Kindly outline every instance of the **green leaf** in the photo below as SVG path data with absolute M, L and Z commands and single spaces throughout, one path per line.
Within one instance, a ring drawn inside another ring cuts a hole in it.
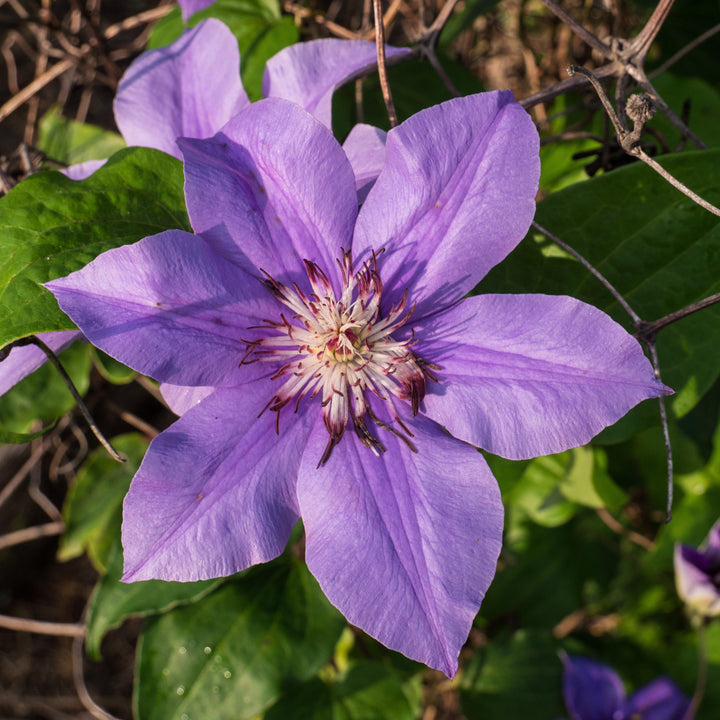
M 564 480 L 572 461 L 572 450 L 558 454 L 536 458 L 528 463 L 520 479 L 509 493 L 507 500 L 517 511 L 521 511 L 537 523 L 549 527 L 555 527 L 568 521 L 577 511 L 576 505 L 568 500 L 560 491 L 560 485 Z
M 212 17 L 220 20 L 226 24 L 237 38 L 240 52 L 240 70 L 245 88 L 251 100 L 258 100 L 261 96 L 261 85 L 262 77 L 267 60 L 281 49 L 296 42 L 299 36 L 291 18 L 281 18 L 278 0 L 218 0 L 207 8 L 193 15 L 188 22 L 188 27 L 194 27 L 204 19 Z M 148 42 L 148 48 L 156 48 L 168 45 L 180 36 L 184 27 L 179 9 L 175 9 L 156 24 Z
M 132 433 L 111 438 L 112 446 L 127 458 L 127 462 L 121 464 L 111 458 L 104 449 L 99 448 L 92 452 L 78 472 L 64 503 L 63 513 L 66 529 L 61 538 L 58 553 L 59 560 L 68 560 L 79 556 L 87 551 L 100 571 L 105 571 L 120 526 L 122 503 L 133 476 L 137 470 L 147 448 L 147 441 L 139 434 Z
M 39 431 L 27 433 L 18 433 L 6 430 L 0 429 L 0 444 L 24 444 L 43 435 L 54 427 L 56 423 L 52 423 L 52 424 L 39 430 Z
M 289 718 L 296 720 L 414 720 L 417 716 L 418 709 L 412 706 L 405 695 L 399 679 L 387 670 L 385 666 L 369 662 L 361 662 L 349 668 L 348 672 L 335 679 L 324 682 L 318 678 L 314 678 L 287 693 L 265 713 L 264 720 L 285 720 Z
M 105 159 L 125 147 L 126 143 L 119 134 L 102 128 L 62 117 L 57 108 L 51 108 L 41 119 L 38 126 L 38 146 L 49 158 L 69 165 L 91 160 Z
M 570 451 L 571 461 L 559 486 L 560 491 L 567 499 L 584 506 L 595 508 L 617 508 L 626 504 L 629 499 L 626 493 L 618 487 L 606 472 L 607 462 L 602 450 L 585 446 L 576 448 Z
M 254 717 L 275 702 L 289 686 L 309 679 L 328 661 L 343 626 L 343 619 L 326 599 L 304 564 L 289 556 L 284 556 L 271 563 L 255 567 L 200 601 L 148 620 L 139 641 L 135 697 L 135 717 L 139 720 L 242 720 Z
M 643 319 L 654 320 L 720 290 L 720 219 L 702 209 L 643 164 L 637 163 L 557 192 L 538 203 L 536 221 L 586 257 L 621 293 Z M 537 292 L 572 295 L 603 309 L 631 330 L 628 317 L 603 286 L 574 260 L 542 253 L 548 243 L 533 231 L 508 258 L 494 269 L 476 289 L 482 292 Z M 657 347 L 664 382 L 677 391 L 668 401 L 674 415 L 680 417 L 692 408 L 720 375 L 720 307 L 716 305 L 667 327 L 659 333 Z M 720 151 L 715 150 L 662 157 L 661 162 L 669 171 L 709 201 L 720 204 Z M 625 421 L 622 433 L 614 433 L 613 442 L 622 439 L 650 422 L 657 422 L 657 403 L 647 401 Z
M 267 61 L 281 50 L 299 41 L 299 30 L 292 18 L 286 16 L 271 24 L 267 25 L 265 29 L 257 35 L 254 41 L 241 57 L 241 74 L 244 86 L 251 101 L 262 99 L 262 81 Z
M 0 200 L 0 341 L 0 347 L 33 333 L 72 329 L 74 325 L 59 308 L 52 294 L 40 284 L 78 269 L 105 250 L 133 242 L 170 228 L 190 229 L 184 205 L 182 167 L 179 161 L 158 151 L 144 148 L 130 148 L 119 152 L 102 168 L 84 181 L 75 182 L 56 172 L 39 173 L 26 179 Z
M 541 166 L 540 189 L 542 193 L 546 195 L 588 179 L 588 176 L 585 169 L 588 159 L 573 159 L 573 154 L 598 147 L 598 143 L 590 139 L 579 139 L 581 140 L 558 141 L 540 147 Z
M 468 720 L 506 720 L 510 718 L 521 718 L 525 720 L 545 720 L 566 715 L 561 693 L 562 681 L 562 666 L 557 654 L 557 645 L 549 634 L 528 632 L 520 630 L 508 639 L 492 642 L 484 652 L 475 655 L 463 673 L 460 697 L 463 711 Z
M 172 609 L 201 599 L 225 581 L 221 578 L 197 582 L 168 582 L 156 580 L 128 583 L 121 582 L 123 559 L 122 547 L 120 541 L 120 527 L 118 523 L 106 573 L 100 580 L 94 590 L 88 608 L 87 620 L 86 649 L 89 656 L 96 660 L 101 660 L 100 648 L 103 638 L 108 631 L 121 625 L 124 620 L 130 617 L 143 617 L 166 612 Z
M 50 363 L 46 363 L 0 397 L 0 427 L 15 433 L 27 433 L 37 419 L 45 423 L 52 422 L 74 407 L 75 401 L 58 371 Z M 89 375 L 91 367 L 90 348 L 86 343 L 76 342 L 58 356 L 81 396 L 86 393 L 89 385 Z

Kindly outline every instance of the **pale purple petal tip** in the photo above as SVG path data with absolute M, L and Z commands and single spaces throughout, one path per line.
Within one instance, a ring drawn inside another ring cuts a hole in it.
M 625 699 L 625 691 L 621 679 L 610 667 L 585 657 L 563 655 L 563 662 L 565 669 L 563 680 L 563 692 L 566 705 L 572 720 L 612 720 L 621 709 Z
M 568 296 L 529 295 L 484 295 L 467 298 L 447 312 L 415 324 L 419 354 L 440 367 L 437 383 L 430 383 L 421 409 L 459 438 L 504 457 L 519 459 L 554 453 L 586 443 L 601 430 L 615 422 L 640 401 L 670 392 L 656 380 L 651 366 L 637 341 L 602 311 Z
M 13 348 L 6 359 L 0 361 L 0 395 L 2 395 L 41 366 L 47 361 L 47 357 L 43 351 L 35 345 L 26 345 Z M 82 333 L 74 330 L 45 333 L 38 333 L 38 338 L 44 342 L 51 350 L 58 354 L 68 347 L 73 342 L 82 338 Z
M 122 535 L 125 563 L 124 581 L 155 579 L 190 581 L 230 575 L 257 563 L 268 561 L 282 552 L 298 516 L 295 488 L 297 469 L 309 431 L 307 413 L 299 412 L 279 436 L 276 432 L 274 413 L 266 413 L 257 418 L 273 391 L 268 380 L 236 389 L 218 389 L 154 439 L 124 501 Z
M 328 438 L 323 422 L 317 424 L 302 461 L 298 483 L 298 496 L 306 533 L 306 561 L 328 598 L 350 621 L 387 646 L 452 676 L 457 671 L 458 655 L 494 573 L 502 539 L 503 512 L 498 486 L 480 453 L 453 438 L 433 423 L 419 417 L 406 419 L 414 435 L 415 452 L 389 432 L 381 436 L 387 451 L 375 456 L 349 429 L 324 466 L 316 467 Z
M 297 103 L 328 127 L 331 127 L 331 105 L 332 95 L 336 88 L 376 64 L 376 47 L 373 41 L 353 41 L 332 38 L 317 40 L 295 44 L 283 49 L 267 62 L 262 88 L 264 97 L 280 97 Z M 386 57 L 393 58 L 410 52 L 409 48 L 396 48 L 387 46 Z
M 207 19 L 185 33 L 169 46 L 145 52 L 130 65 L 120 82 L 114 104 L 116 122 L 127 144 L 155 148 L 179 158 L 180 154 L 175 142 L 178 137 L 204 138 L 212 136 L 232 117 L 250 103 L 239 77 L 239 52 L 236 38 L 222 22 L 214 19 Z
M 65 175 L 70 179 L 76 181 L 83 180 L 90 176 L 107 162 L 107 159 L 103 159 L 99 160 L 91 160 L 69 166 L 60 170 L 61 173 Z
M 354 172 L 359 204 L 363 203 L 381 171 L 385 162 L 385 145 L 387 133 L 380 129 L 370 125 L 362 124 L 357 124 L 353 128 L 343 144 L 343 148 L 350 162 Z
M 455 99 L 419 112 L 388 133 L 384 168 L 360 211 L 352 247 L 357 258 L 383 251 L 378 263 L 389 300 L 397 302 L 407 288 L 412 294 L 416 319 L 454 303 L 470 291 L 494 265 L 504 258 L 525 236 L 533 216 L 540 169 L 538 133 L 528 113 L 506 92 L 489 92 Z
M 204 9 L 212 4 L 216 0 L 178 0 L 178 4 L 181 9 L 183 20 L 186 21 L 194 14 Z
M 179 386 L 166 383 L 161 383 L 159 387 L 161 395 L 171 410 L 176 414 L 181 416 L 213 392 L 215 388 L 210 386 L 198 387 Z

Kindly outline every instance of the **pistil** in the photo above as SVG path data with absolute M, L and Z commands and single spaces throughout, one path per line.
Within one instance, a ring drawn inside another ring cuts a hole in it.
M 312 292 L 307 296 L 296 283 L 290 288 L 266 274 L 265 285 L 276 298 L 292 312 L 290 319 L 281 313 L 278 321 L 267 320 L 259 327 L 273 333 L 249 342 L 244 363 L 260 360 L 284 361 L 272 379 L 287 378 L 264 409 L 278 413 L 278 429 L 280 410 L 294 399 L 296 412 L 303 397 L 320 398 L 324 422 L 329 434 L 328 443 L 318 465 L 325 463 L 342 437 L 350 420 L 362 444 L 377 454 L 386 449 L 375 433 L 375 428 L 382 428 L 398 436 L 414 451 L 411 432 L 398 416 L 393 398 L 409 401 L 413 415 L 417 413 L 425 393 L 426 379 L 437 380 L 433 372 L 439 368 L 418 358 L 410 348 L 415 345 L 412 332 L 404 333 L 410 339 L 396 340 L 393 335 L 406 325 L 413 308 L 406 312 L 407 294 L 383 316 L 380 307 L 383 286 L 378 273 L 376 256 L 367 262 L 355 274 L 350 252 L 343 252 L 339 262 L 343 287 L 337 298 L 327 275 L 314 263 L 305 259 L 305 267 Z M 392 426 L 380 419 L 371 407 L 369 392 L 385 403 L 393 420 Z

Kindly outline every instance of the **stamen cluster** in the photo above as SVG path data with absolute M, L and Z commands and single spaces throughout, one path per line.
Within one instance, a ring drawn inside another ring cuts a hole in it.
M 408 321 L 413 308 L 406 312 L 407 294 L 383 316 L 380 306 L 383 286 L 377 270 L 377 261 L 374 256 L 355 274 L 350 253 L 344 251 L 338 262 L 341 272 L 342 290 L 338 298 L 327 276 L 316 264 L 308 260 L 303 261 L 312 292 L 308 297 L 295 282 L 291 288 L 266 275 L 265 284 L 277 299 L 293 312 L 289 320 L 283 313 L 279 321 L 264 320 L 262 327 L 275 333 L 251 342 L 244 362 L 259 360 L 284 360 L 272 379 L 287 378 L 265 408 L 278 413 L 294 398 L 296 411 L 302 398 L 320 396 L 324 422 L 330 436 L 319 465 L 325 463 L 342 436 L 350 419 L 361 442 L 378 454 L 386 449 L 369 428 L 367 419 L 400 437 L 414 450 L 409 438 L 413 435 L 398 416 L 390 396 L 410 402 L 412 411 L 415 415 L 425 394 L 425 379 L 437 380 L 431 371 L 437 367 L 418 359 L 410 349 L 414 342 L 411 332 L 409 339 L 397 340 L 391 335 Z M 378 418 L 369 401 L 368 392 L 385 402 L 400 431 Z

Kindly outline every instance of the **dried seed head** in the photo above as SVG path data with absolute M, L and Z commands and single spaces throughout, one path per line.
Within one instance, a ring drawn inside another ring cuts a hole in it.
M 656 107 L 652 97 L 644 93 L 637 93 L 628 97 L 626 104 L 626 113 L 636 126 L 638 124 L 643 125 L 649 121 L 654 115 L 656 111 Z

